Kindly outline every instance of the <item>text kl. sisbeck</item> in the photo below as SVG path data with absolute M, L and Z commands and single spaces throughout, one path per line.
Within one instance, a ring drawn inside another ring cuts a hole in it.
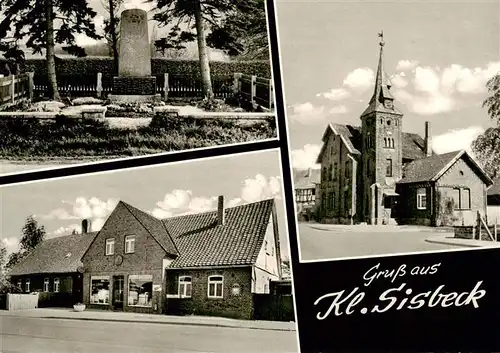
M 407 287 L 407 283 L 402 283 L 397 287 L 388 289 L 381 294 L 378 299 L 379 303 L 374 305 L 370 308 L 361 305 L 366 293 L 361 291 L 359 287 L 354 288 L 350 293 L 345 290 L 333 293 L 329 293 L 318 298 L 314 303 L 315 306 L 322 302 L 331 301 L 329 306 L 326 311 L 317 313 L 317 320 L 324 320 L 333 312 L 336 317 L 344 314 L 349 315 L 356 313 L 366 314 L 369 313 L 383 313 L 392 309 L 397 310 L 408 309 L 412 310 L 424 307 L 456 307 L 472 305 L 475 309 L 479 307 L 479 300 L 483 298 L 486 294 L 485 289 L 480 289 L 483 281 L 478 281 L 472 290 L 460 293 L 454 292 L 445 293 L 445 285 L 441 285 L 433 290 L 420 293 L 413 293 L 412 289 Z M 375 281 L 380 278 L 390 279 L 391 284 L 398 278 L 409 274 L 414 276 L 425 275 L 434 275 L 439 269 L 441 262 L 430 266 L 415 266 L 410 269 L 404 264 L 395 269 L 387 270 L 381 270 L 378 264 L 369 269 L 363 276 L 364 286 L 367 287 Z

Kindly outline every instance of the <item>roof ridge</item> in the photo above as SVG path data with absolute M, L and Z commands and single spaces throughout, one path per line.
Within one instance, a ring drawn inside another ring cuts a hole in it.
M 172 217 L 162 218 L 161 221 L 165 221 L 173 219 L 177 219 L 182 217 L 195 216 L 200 216 L 218 212 L 216 208 L 215 210 L 196 213 L 192 213 L 188 214 L 174 216 Z M 271 198 L 266 198 L 261 200 L 238 205 L 232 207 L 228 207 L 224 210 L 236 209 L 237 208 L 248 206 L 253 204 L 257 204 L 271 201 L 275 201 L 275 197 L 269 197 Z

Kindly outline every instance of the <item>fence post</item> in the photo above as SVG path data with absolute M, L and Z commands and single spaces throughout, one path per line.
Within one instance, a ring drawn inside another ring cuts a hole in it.
M 477 211 L 477 216 L 476 220 L 477 226 L 478 240 L 481 240 L 481 216 L 479 211 Z
M 242 73 L 234 73 L 233 91 L 234 94 L 237 94 L 240 90 L 240 78 L 242 77 Z
M 168 73 L 164 73 L 164 87 L 163 85 L 164 93 L 164 101 L 167 101 L 168 97 L 169 89 L 169 75 Z
M 97 88 L 96 86 L 97 92 L 97 98 L 101 98 L 102 96 L 102 92 L 103 88 L 102 83 L 102 74 L 103 73 L 99 72 L 97 74 Z
M 273 80 L 271 79 L 269 79 L 269 109 L 271 109 L 272 111 L 274 104 L 274 95 Z
M 16 77 L 15 75 L 11 75 L 12 79 L 11 84 L 11 103 L 15 103 L 15 81 Z
M 256 95 L 256 83 L 257 77 L 256 75 L 252 75 L 251 78 L 251 101 L 253 102 Z
M 28 77 L 28 92 L 30 102 L 32 99 L 33 101 L 34 93 L 34 72 L 29 72 L 27 73 Z

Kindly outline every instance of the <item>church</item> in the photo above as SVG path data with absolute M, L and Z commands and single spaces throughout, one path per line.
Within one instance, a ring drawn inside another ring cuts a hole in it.
M 317 221 L 324 223 L 351 224 L 364 223 L 377 225 L 394 224 L 412 224 L 438 226 L 471 225 L 476 221 L 478 210 L 484 217 L 487 212 L 487 190 L 494 183 L 470 154 L 463 150 L 437 155 L 432 149 L 432 136 L 430 122 L 425 122 L 425 138 L 413 133 L 403 132 L 403 113 L 396 107 L 397 103 L 391 93 L 391 83 L 383 68 L 384 42 L 382 38 L 373 94 L 366 109 L 360 116 L 361 127 L 329 123 L 322 137 L 323 144 L 316 162 L 321 165 L 320 180 L 316 188 L 315 207 Z

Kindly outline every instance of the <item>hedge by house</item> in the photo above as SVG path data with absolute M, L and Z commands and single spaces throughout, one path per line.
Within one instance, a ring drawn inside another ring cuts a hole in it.
M 63 75 L 94 75 L 100 72 L 106 75 L 113 72 L 113 58 L 91 57 L 83 58 L 56 58 L 56 69 L 58 74 Z M 224 62 L 214 61 L 210 63 L 211 74 L 214 76 L 232 76 L 235 72 L 267 78 L 271 78 L 271 69 L 269 61 L 236 61 Z M 152 64 L 152 76 L 159 76 L 168 73 L 172 75 L 177 75 L 200 76 L 199 62 L 196 60 L 172 60 L 160 58 L 155 58 L 151 60 Z M 46 66 L 45 59 L 28 59 L 26 62 L 26 69 L 30 71 L 34 71 L 37 75 L 46 76 Z M 0 60 L 1 65 L 3 60 Z

